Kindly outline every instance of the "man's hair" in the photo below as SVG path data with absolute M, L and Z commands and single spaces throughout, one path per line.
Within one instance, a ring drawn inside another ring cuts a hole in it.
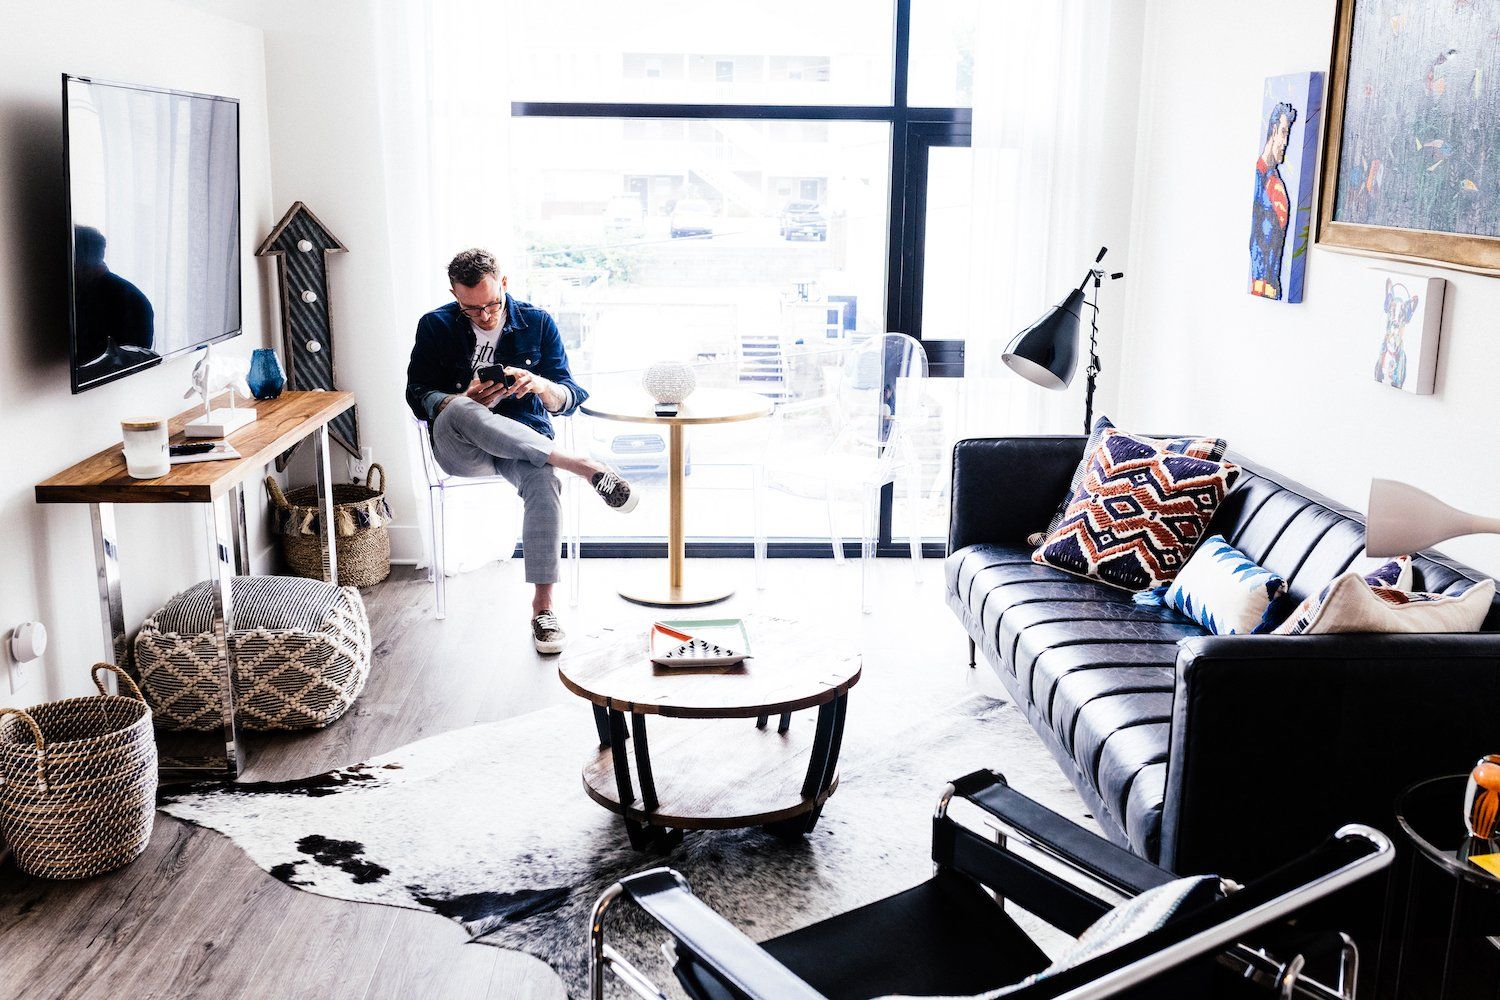
M 104 264 L 106 240 L 102 232 L 93 227 L 76 226 L 74 232 L 75 258 L 78 264 L 86 266 L 100 266 Z
M 1273 108 L 1268 119 L 1265 139 L 1269 140 L 1274 134 L 1281 118 L 1286 117 L 1288 128 L 1294 125 L 1298 116 L 1297 110 L 1290 103 L 1280 102 Z
M 453 257 L 448 266 L 447 273 L 451 284 L 471 287 L 480 283 L 487 274 L 499 278 L 500 268 L 495 256 L 488 251 L 480 248 L 472 248 L 461 251 Z

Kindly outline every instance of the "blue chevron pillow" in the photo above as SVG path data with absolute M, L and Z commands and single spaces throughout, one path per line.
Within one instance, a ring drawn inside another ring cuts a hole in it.
M 1259 566 L 1219 535 L 1212 535 L 1202 542 L 1167 589 L 1163 602 L 1218 635 L 1264 633 L 1274 629 L 1291 610 L 1286 599 L 1287 585 L 1281 577 Z

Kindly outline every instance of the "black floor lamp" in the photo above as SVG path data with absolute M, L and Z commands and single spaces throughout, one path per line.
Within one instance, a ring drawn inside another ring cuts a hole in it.
M 1099 309 L 1097 303 L 1098 291 L 1105 277 L 1115 280 L 1124 277 L 1124 272 L 1107 273 L 1096 266 L 1091 268 L 1078 288 L 1071 290 L 1066 298 L 1015 337 L 1002 357 L 1005 364 L 1019 375 L 1044 388 L 1061 391 L 1070 384 L 1076 369 L 1082 309 L 1088 307 L 1091 311 L 1091 327 L 1084 427 L 1084 435 L 1091 433 L 1093 420 L 1093 400 L 1101 364 L 1097 353 L 1097 341 Z M 1098 265 L 1107 253 L 1107 247 L 1101 247 L 1093 264 Z M 1086 300 L 1085 289 L 1092 283 L 1092 296 Z

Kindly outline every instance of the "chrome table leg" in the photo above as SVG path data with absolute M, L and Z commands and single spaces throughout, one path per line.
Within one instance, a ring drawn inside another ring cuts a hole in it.
M 248 521 L 246 511 L 245 489 L 244 482 L 237 484 L 229 498 L 229 512 L 231 520 L 231 529 L 234 546 L 234 572 L 238 577 L 251 575 L 250 561 L 251 555 L 248 540 Z
M 211 628 L 216 655 L 215 673 L 219 680 L 225 753 L 223 775 L 231 780 L 238 777 L 243 768 L 243 747 L 237 730 L 235 685 L 237 674 L 235 655 L 230 639 L 234 626 L 231 554 L 232 541 L 225 531 L 218 503 L 202 504 L 208 536 L 209 582 L 213 608 Z
M 333 483 L 331 469 L 328 426 L 325 424 L 318 429 L 316 447 L 317 475 L 320 509 L 320 528 L 319 537 L 325 581 L 338 584 L 338 575 L 336 541 L 336 529 L 333 516 Z
M 130 650 L 124 622 L 117 534 L 113 507 L 113 503 L 92 503 L 90 509 L 103 632 L 104 657 L 110 662 L 123 667 L 128 665 Z

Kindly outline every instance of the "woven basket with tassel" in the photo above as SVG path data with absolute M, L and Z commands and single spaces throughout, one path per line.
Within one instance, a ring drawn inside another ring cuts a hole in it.
M 384 580 L 390 572 L 390 544 L 387 526 L 393 518 L 384 492 L 385 474 L 380 464 L 372 464 L 364 484 L 334 484 L 333 489 L 334 520 L 339 584 L 343 586 L 366 587 Z M 285 493 L 272 477 L 267 477 L 266 487 L 272 503 L 274 528 L 281 536 L 283 553 L 292 572 L 298 576 L 321 579 L 324 574 L 320 537 L 322 511 L 321 498 L 317 486 L 300 487 Z

